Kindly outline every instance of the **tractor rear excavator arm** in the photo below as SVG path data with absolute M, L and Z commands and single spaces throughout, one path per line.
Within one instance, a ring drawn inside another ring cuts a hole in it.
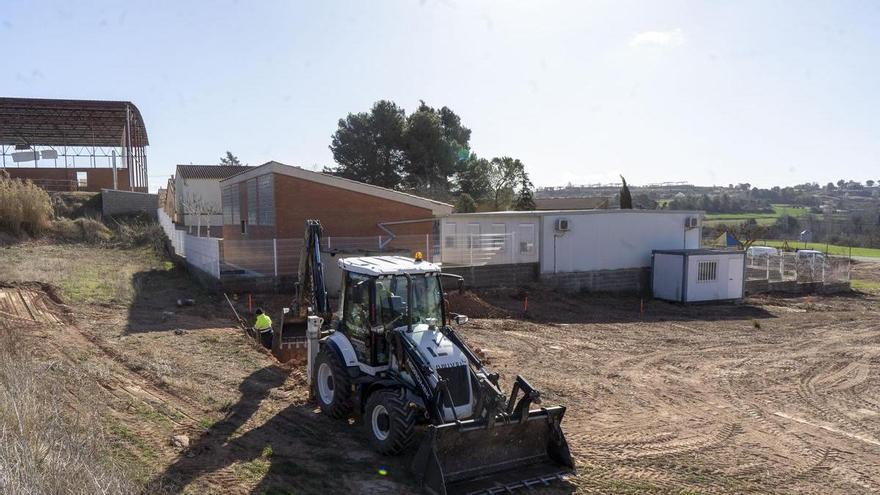
M 299 263 L 299 275 L 293 307 L 296 317 L 303 320 L 308 317 L 310 311 L 329 322 L 331 311 L 325 284 L 323 264 L 321 258 L 321 245 L 322 227 L 319 220 L 307 220 L 304 236 L 304 240 Z

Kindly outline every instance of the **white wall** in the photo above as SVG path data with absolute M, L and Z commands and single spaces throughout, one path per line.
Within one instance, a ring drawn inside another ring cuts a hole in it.
M 654 262 L 652 276 L 652 282 L 653 294 L 656 298 L 674 301 L 682 301 L 684 282 L 684 255 L 659 253 L 654 256 Z
M 645 267 L 650 267 L 652 250 L 700 248 L 701 228 L 685 229 L 685 218 L 699 215 L 687 212 L 631 211 L 610 210 L 606 212 L 599 211 L 579 214 L 563 213 L 545 214 L 542 218 L 541 253 L 541 273 L 570 272 Z M 567 218 L 570 223 L 570 231 L 563 233 L 555 232 L 555 223 L 558 218 Z
M 539 243 L 540 221 L 538 216 L 532 215 L 452 215 L 440 219 L 441 231 L 441 259 L 444 264 L 475 265 L 521 263 L 533 263 L 539 261 Z
M 201 225 L 206 226 L 210 220 L 210 226 L 217 226 L 222 227 L 223 223 L 220 183 L 218 179 L 185 179 L 175 176 L 175 200 L 177 204 L 178 214 L 183 220 L 183 225 L 188 226 L 195 226 L 199 224 L 197 215 L 185 214 L 185 210 L 182 205 L 185 202 L 194 198 L 198 198 L 207 204 L 211 205 L 218 214 L 202 216 Z
M 735 299 L 741 298 L 743 294 L 743 277 L 744 259 L 743 252 L 724 254 L 690 255 L 688 259 L 687 271 L 688 283 L 686 298 L 688 302 Z M 700 262 L 717 262 L 717 272 L 715 281 L 698 281 L 699 269 Z

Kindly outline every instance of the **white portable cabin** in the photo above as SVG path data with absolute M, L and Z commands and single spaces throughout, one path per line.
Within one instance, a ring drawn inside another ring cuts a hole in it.
M 744 298 L 745 262 L 745 251 L 701 249 L 682 249 L 680 250 L 654 250 L 652 258 L 652 288 L 654 298 L 685 303 L 707 301 L 738 300 Z

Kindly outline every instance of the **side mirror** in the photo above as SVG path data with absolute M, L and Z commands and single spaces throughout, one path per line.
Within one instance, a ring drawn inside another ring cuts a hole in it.
M 456 315 L 454 318 L 455 322 L 459 325 L 463 325 L 468 322 L 469 318 L 465 315 Z

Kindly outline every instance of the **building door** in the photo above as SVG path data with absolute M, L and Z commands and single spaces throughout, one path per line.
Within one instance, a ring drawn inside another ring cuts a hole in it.
M 738 298 L 742 296 L 744 280 L 743 279 L 743 272 L 744 266 L 742 257 L 737 256 L 736 258 L 730 258 L 728 264 L 728 281 L 727 294 L 726 298 Z

